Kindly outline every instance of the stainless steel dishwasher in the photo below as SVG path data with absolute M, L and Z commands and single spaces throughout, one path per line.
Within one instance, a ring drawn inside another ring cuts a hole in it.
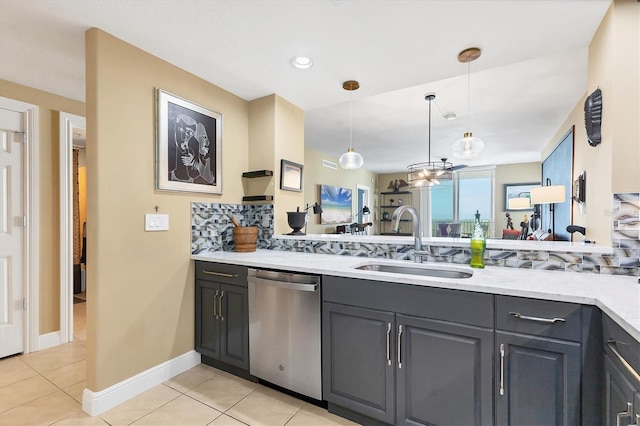
M 322 400 L 321 353 L 321 320 L 320 277 L 316 276 L 264 270 L 249 269 L 248 278 L 250 373 L 258 378 L 317 400 Z

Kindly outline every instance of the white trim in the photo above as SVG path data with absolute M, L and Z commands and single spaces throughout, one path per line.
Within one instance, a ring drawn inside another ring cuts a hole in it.
M 61 335 L 60 331 L 56 331 L 39 336 L 39 350 L 44 350 L 61 344 Z
M 60 195 L 60 327 L 60 344 L 69 342 L 73 340 L 73 237 L 72 233 L 73 219 L 72 159 L 73 143 L 73 128 L 86 128 L 86 121 L 83 117 L 60 111 L 59 126 L 59 143 Z
M 82 405 L 83 411 L 91 416 L 97 416 L 138 395 L 200 364 L 201 355 L 193 350 L 192 350 L 173 359 L 158 365 L 125 380 L 115 384 L 101 391 L 95 392 L 85 388 L 83 392 Z
M 39 184 L 39 145 L 39 106 L 12 99 L 0 97 L 0 103 L 2 107 L 26 114 L 26 121 L 25 126 L 28 137 L 25 141 L 27 145 L 24 162 L 25 166 L 25 212 L 27 219 L 24 266 L 25 280 L 24 296 L 26 300 L 27 309 L 25 313 L 24 330 L 24 354 L 39 350 Z

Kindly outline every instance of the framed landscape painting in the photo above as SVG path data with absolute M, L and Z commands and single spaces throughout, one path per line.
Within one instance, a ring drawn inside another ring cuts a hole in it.
M 337 224 L 350 223 L 352 220 L 352 190 L 350 189 L 327 185 L 321 185 L 320 192 L 320 203 L 322 208 L 321 219 L 321 224 Z
M 222 194 L 222 114 L 216 112 L 164 91 L 156 88 L 156 189 L 163 190 L 197 192 L 216 194 Z

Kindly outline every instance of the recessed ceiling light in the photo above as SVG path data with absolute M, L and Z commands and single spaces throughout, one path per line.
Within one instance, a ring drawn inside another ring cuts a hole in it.
M 302 69 L 307 69 L 313 66 L 313 62 L 310 58 L 302 56 L 297 56 L 291 59 L 291 63 L 295 68 Z

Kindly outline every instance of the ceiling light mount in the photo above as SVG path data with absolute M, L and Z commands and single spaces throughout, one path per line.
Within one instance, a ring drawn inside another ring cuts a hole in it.
M 470 115 L 470 63 L 481 57 L 481 50 L 475 46 L 464 50 L 459 53 L 458 58 L 459 62 L 468 64 L 467 81 L 468 85 L 467 96 L 468 94 L 467 105 L 467 131 L 462 138 L 453 143 L 453 153 L 456 158 L 468 159 L 478 156 L 484 149 L 484 143 L 479 137 L 474 137 L 469 129 Z
M 349 149 L 339 157 L 339 163 L 343 169 L 352 170 L 362 167 L 363 163 L 363 156 L 356 152 L 352 146 L 352 99 L 350 103 L 349 114 L 350 123 L 349 128 Z M 357 90 L 360 87 L 358 81 L 353 80 L 344 81 L 342 86 L 344 90 L 351 92 L 351 97 L 353 97 L 353 91 Z

